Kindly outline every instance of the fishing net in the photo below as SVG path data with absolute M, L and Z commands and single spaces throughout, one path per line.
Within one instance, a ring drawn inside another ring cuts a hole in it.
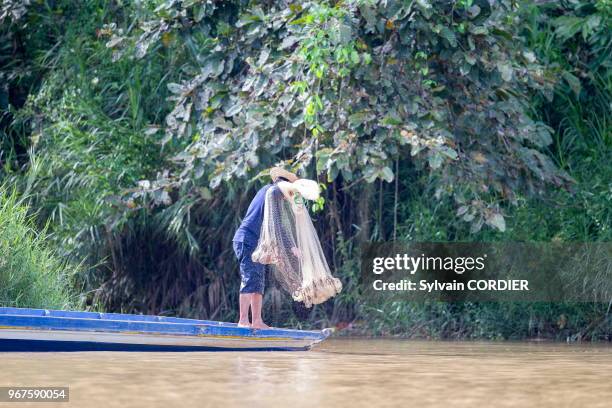
M 257 247 L 252 255 L 252 261 L 269 265 L 277 281 L 297 302 L 303 302 L 306 307 L 321 303 L 340 292 L 342 288 L 341 282 L 332 276 L 304 201 L 304 197 L 313 200 L 319 196 L 319 188 L 315 181 L 301 179 L 291 183 L 281 181 L 267 191 L 265 200 L 264 215 L 260 236 Z

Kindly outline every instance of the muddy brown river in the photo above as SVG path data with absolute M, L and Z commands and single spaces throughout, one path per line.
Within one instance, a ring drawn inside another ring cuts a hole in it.
M 109 352 L 69 353 L 0 353 L 0 386 L 66 386 L 70 388 L 70 403 L 0 403 L 0 406 L 21 407 L 171 407 L 291 407 L 441 407 L 612 407 L 612 347 L 608 345 L 539 343 L 475 342 L 428 342 L 393 340 L 331 339 L 309 352 L 209 352 L 187 353 L 131 353 Z

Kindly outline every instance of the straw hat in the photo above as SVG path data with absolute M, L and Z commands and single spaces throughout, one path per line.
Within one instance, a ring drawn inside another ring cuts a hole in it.
M 280 167 L 274 167 L 270 169 L 270 178 L 271 176 L 273 182 L 276 182 L 279 177 L 280 177 L 284 178 L 290 182 L 294 182 L 294 181 L 298 180 L 298 177 L 294 174 Z

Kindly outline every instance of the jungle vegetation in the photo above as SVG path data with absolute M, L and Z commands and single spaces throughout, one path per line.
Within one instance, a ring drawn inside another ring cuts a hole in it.
M 510 241 L 609 242 L 611 238 L 612 166 L 610 121 L 612 1 L 429 0 L 261 1 L 239 0 L 83 0 L 1 0 L 0 5 L 0 181 L 19 192 L 9 196 L 3 189 L 2 214 L 27 244 L 68 262 L 60 286 L 44 285 L 63 299 L 67 289 L 86 308 L 138 313 L 170 314 L 219 320 L 236 318 L 238 275 L 230 240 L 255 190 L 268 181 L 265 169 L 279 164 L 322 183 L 324 197 L 312 205 L 313 216 L 331 266 L 346 288 L 340 296 L 311 310 L 302 309 L 272 285 L 266 292 L 266 314 L 273 324 L 305 327 L 335 324 L 360 333 L 431 338 L 507 338 L 610 339 L 612 331 L 611 303 L 552 304 L 546 303 L 393 303 L 372 305 L 362 297 L 358 283 L 360 245 L 369 241 Z M 7 285 L 4 275 L 37 282 L 38 261 L 25 256 L 24 265 L 7 273 L 0 266 L 0 284 Z M 0 303 L 25 305 L 14 292 L 0 289 Z M 0 236 L 0 249 L 11 236 Z
M 28 215 L 28 209 L 20 200 L 16 192 L 0 188 L 0 234 L 2 238 L 0 242 L 0 302 L 1 306 L 18 307 L 53 308 L 60 309 L 73 307 L 79 302 L 71 285 L 72 275 L 77 271 L 77 267 L 61 259 L 57 254 L 47 243 L 48 237 L 43 230 L 38 230 L 32 217 Z

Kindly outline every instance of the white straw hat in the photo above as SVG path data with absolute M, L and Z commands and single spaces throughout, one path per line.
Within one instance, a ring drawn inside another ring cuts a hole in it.
M 270 178 L 271 176 L 273 182 L 276 182 L 278 178 L 282 177 L 290 182 L 294 182 L 294 181 L 298 180 L 298 177 L 294 174 L 280 167 L 274 167 L 270 169 Z

